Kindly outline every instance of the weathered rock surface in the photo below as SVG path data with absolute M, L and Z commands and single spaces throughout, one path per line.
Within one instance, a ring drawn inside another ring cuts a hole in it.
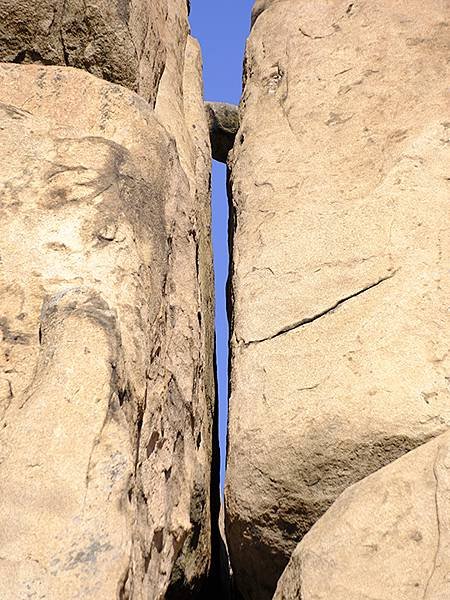
M 168 27 L 168 14 L 172 4 L 176 5 L 180 21 L 183 25 L 185 39 L 188 33 L 187 14 L 187 4 L 185 0 L 153 0 L 149 2 L 142 0 L 97 0 L 93 3 L 82 0 L 0 0 L 0 60 L 5 62 L 32 63 L 73 66 L 87 70 L 97 76 L 130 88 L 153 104 L 156 99 L 160 79 L 170 56 L 169 48 L 174 38 L 174 31 Z M 175 42 L 182 48 L 182 37 L 178 37 Z
M 214 387 L 212 369 L 212 289 L 208 193 L 209 159 L 208 131 L 201 95 L 198 48 L 190 41 L 182 50 L 176 101 L 184 106 L 183 136 L 190 143 L 181 163 L 174 141 L 146 102 L 130 91 L 72 68 L 29 65 L 0 66 L 0 145 L 3 165 L 0 174 L 0 304 L 1 308 L 0 415 L 0 590 L 4 600 L 33 597 L 51 598 L 140 599 L 188 598 L 201 590 L 210 569 L 211 537 L 211 476 Z
M 228 156 L 233 147 L 236 134 L 239 128 L 239 120 L 238 107 L 229 103 L 215 102 L 206 102 L 205 106 L 207 114 L 209 127 L 212 157 L 219 162 L 227 163 Z
M 298 541 L 347 487 L 447 429 L 450 423 L 448 298 L 450 294 L 448 260 L 450 245 L 448 214 L 449 184 L 449 149 L 448 56 L 450 3 L 439 0 L 429 2 L 390 0 L 375 2 L 282 0 L 259 2 L 255 7 L 253 28 L 247 47 L 244 93 L 241 108 L 241 123 L 231 161 L 234 232 L 231 297 L 233 305 L 232 362 L 226 497 L 228 543 L 237 587 L 245 600 L 271 598 L 278 578 Z
M 375 598 L 379 600 L 445 600 L 450 597 L 450 583 L 448 575 L 448 566 L 450 562 L 450 434 L 446 433 L 394 462 L 345 491 L 298 545 L 278 585 L 274 600 L 359 600 Z

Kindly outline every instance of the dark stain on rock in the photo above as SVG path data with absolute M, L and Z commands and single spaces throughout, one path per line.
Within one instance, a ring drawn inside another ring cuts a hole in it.
M 174 564 L 172 571 L 169 585 L 165 596 L 166 600 L 186 600 L 192 598 L 199 598 L 202 582 L 198 580 L 190 580 L 187 576 L 188 568 L 193 554 L 195 553 L 199 543 L 205 511 L 206 503 L 206 495 L 204 487 L 200 483 L 196 482 L 191 496 L 190 509 L 190 515 L 191 527 L 177 553 L 177 557 Z
M 119 18 L 125 23 L 128 24 L 129 19 L 130 15 L 130 0 L 118 0 L 117 9 Z
M 61 208 L 73 202 L 90 202 L 106 192 L 119 182 L 122 164 L 127 160 L 128 152 L 124 147 L 105 138 L 94 136 L 87 136 L 73 139 L 67 138 L 57 141 L 58 162 L 45 176 L 49 187 L 45 207 L 54 209 Z M 91 154 L 99 156 L 97 168 L 71 163 L 74 152 L 77 157 Z M 87 180 L 88 172 L 92 172 L 91 180 Z M 63 180 L 59 178 L 64 175 Z
M 259 16 L 267 9 L 269 4 L 269 0 L 257 0 L 254 5 L 252 10 L 251 17 L 251 27 L 252 29 L 254 25 Z
M 196 483 L 191 497 L 190 506 L 190 519 L 192 526 L 189 542 L 190 547 L 194 550 L 197 548 L 204 519 L 206 500 L 205 488 L 200 483 Z
M 147 458 L 151 457 L 150 456 L 154 451 L 157 443 L 159 439 L 159 434 L 157 431 L 153 431 L 153 432 L 147 445 L 146 452 Z
M 155 530 L 153 538 L 153 544 L 156 549 L 158 553 L 161 553 L 163 549 L 164 535 L 163 528 L 159 528 Z
M 2 317 L 0 320 L 0 330 L 2 334 L 4 341 L 14 344 L 22 345 L 26 345 L 30 344 L 31 336 L 28 334 L 19 331 L 15 331 L 11 329 L 6 318 Z
M 342 114 L 331 112 L 329 118 L 325 123 L 328 126 L 341 125 L 353 118 L 353 114 L 348 117 L 343 116 Z
M 119 399 L 119 392 L 125 388 L 121 383 L 122 379 L 119 366 L 119 357 L 121 357 L 121 339 L 117 324 L 117 317 L 115 311 L 110 309 L 106 301 L 94 290 L 87 288 L 69 288 L 45 300 L 41 309 L 40 324 L 40 340 L 42 347 L 40 361 L 44 364 L 52 354 L 55 341 L 55 330 L 66 319 L 73 316 L 80 319 L 88 319 L 95 325 L 101 327 L 106 333 L 110 349 L 111 379 L 110 385 L 111 389 L 108 417 L 115 418 L 115 414 L 120 407 Z
M 41 326 L 45 337 L 45 333 L 57 320 L 66 318 L 73 314 L 88 318 L 106 330 L 109 334 L 113 333 L 115 338 L 118 335 L 117 330 L 116 317 L 115 313 L 111 310 L 106 302 L 98 293 L 93 290 L 80 288 L 72 288 L 61 292 L 45 300 L 41 312 Z
M 111 544 L 107 543 L 102 544 L 98 541 L 94 541 L 87 547 L 75 553 L 74 551 L 70 553 L 66 562 L 61 570 L 66 571 L 72 570 L 84 564 L 86 565 L 95 564 L 97 561 L 98 555 L 108 551 L 112 549 Z
M 18 64 L 34 64 L 51 65 L 55 65 L 55 61 L 47 58 L 37 51 L 33 49 L 23 49 L 18 52 L 11 62 Z

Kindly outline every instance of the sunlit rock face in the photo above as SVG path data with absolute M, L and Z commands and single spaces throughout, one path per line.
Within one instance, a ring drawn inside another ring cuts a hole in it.
M 426 598 L 441 600 L 450 597 L 450 582 L 448 577 L 449 549 L 450 463 L 450 433 L 445 433 L 404 456 L 346 490 L 303 539 L 296 549 L 278 584 L 274 600 L 311 600 L 319 598 L 325 600 L 344 600 L 364 598 L 419 600 Z
M 450 246 L 448 218 L 449 180 L 448 40 L 449 1 L 409 2 L 387 0 L 376 2 L 274 0 L 256 3 L 252 31 L 247 45 L 240 128 L 231 158 L 233 217 L 231 379 L 226 497 L 227 536 L 237 589 L 245 600 L 271 599 L 279 577 L 297 543 L 344 489 L 447 429 L 450 422 L 449 386 L 448 261 Z
M 186 2 L 154 2 L 145 17 L 151 24 L 137 67 L 112 72 L 115 64 L 125 65 L 109 30 L 121 31 L 101 3 L 94 3 L 107 29 L 90 29 L 91 44 L 112 68 L 108 73 L 81 62 L 65 61 L 87 70 L 47 65 L 60 59 L 42 59 L 27 51 L 21 61 L 42 63 L 0 65 L 0 308 L 0 536 L 1 540 L 0 595 L 7 600 L 30 597 L 139 600 L 196 597 L 207 588 L 211 564 L 212 525 L 217 507 L 214 468 L 213 430 L 214 410 L 212 274 L 209 203 L 210 146 L 202 95 L 201 62 L 198 45 L 188 35 Z M 21 3 L 23 11 L 30 10 L 30 19 L 20 33 L 34 35 L 44 27 L 39 11 L 47 10 L 47 3 Z M 15 43 L 13 23 L 18 5 L 0 2 L 2 36 Z M 61 16 L 57 3 L 48 3 L 56 23 Z M 78 7 L 76 2 L 66 2 L 65 18 Z M 61 26 L 57 37 L 68 48 L 65 28 Z M 81 53 L 84 41 L 81 36 L 76 44 Z M 4 61 L 18 58 L 2 53 Z M 47 49 L 58 49 L 50 39 Z M 131 17 L 140 3 L 129 8 Z M 36 36 L 28 46 L 37 48 Z

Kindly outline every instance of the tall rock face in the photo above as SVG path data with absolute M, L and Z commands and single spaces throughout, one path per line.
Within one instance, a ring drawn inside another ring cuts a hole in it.
M 377 598 L 381 600 L 444 600 L 450 597 L 450 583 L 448 575 L 450 556 L 449 522 L 450 492 L 450 434 L 446 433 L 406 455 L 346 490 L 303 539 L 296 549 L 278 584 L 274 600 L 346 600 Z
M 206 585 L 211 564 L 212 524 L 216 512 L 213 435 L 214 410 L 212 272 L 209 205 L 210 152 L 207 121 L 203 106 L 199 47 L 188 35 L 186 2 L 172 1 L 129 5 L 147 10 L 138 24 L 152 23 L 146 34 L 149 49 L 142 52 L 151 86 L 144 89 L 137 86 L 139 67 L 128 80 L 116 74 L 108 78 L 129 86 L 131 90 L 77 69 L 47 65 L 60 59 L 46 58 L 36 33 L 44 27 L 39 11 L 53 6 L 55 22 L 60 18 L 59 3 L 0 2 L 2 38 L 14 42 L 14 10 L 35 10 L 18 33 L 35 36 L 26 51 L 23 62 L 36 60 L 46 65 L 0 65 L 0 130 L 2 165 L 0 172 L 0 357 L 0 546 L 0 596 L 6 600 L 32 597 L 148 600 L 198 597 Z M 108 28 L 89 30 L 94 48 L 108 44 L 112 54 L 97 50 L 108 65 L 122 64 L 121 47 L 108 37 L 110 29 L 120 33 L 112 16 L 97 2 L 93 4 Z M 78 4 L 65 2 L 67 14 Z M 89 68 L 96 75 L 106 77 L 105 71 Z
M 349 1 L 264 0 L 256 3 L 245 63 L 245 84 L 241 108 L 241 124 L 230 165 L 234 232 L 230 298 L 232 304 L 231 387 L 226 493 L 227 537 L 237 588 L 244 600 L 271 599 L 277 581 L 296 544 L 344 489 L 449 428 L 450 421 L 448 300 L 450 292 L 448 261 L 450 246 L 448 214 L 449 184 L 449 137 L 448 68 L 450 3 L 446 0 L 419 1 L 383 0 L 379 2 Z

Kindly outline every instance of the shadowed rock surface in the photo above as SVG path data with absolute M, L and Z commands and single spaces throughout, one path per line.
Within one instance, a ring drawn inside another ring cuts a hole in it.
M 163 73 L 168 55 L 168 47 L 172 34 L 167 28 L 168 8 L 173 0 L 154 0 L 150 3 L 140 0 L 96 0 L 90 3 L 79 0 L 0 0 L 0 60 L 7 62 L 73 66 L 84 69 L 99 77 L 125 86 L 139 93 L 153 105 L 156 98 L 159 81 Z M 185 0 L 176 0 L 180 13 L 180 19 L 187 31 L 187 23 L 183 16 L 186 11 Z
M 449 327 L 447 309 L 450 286 L 446 256 L 450 255 L 450 235 L 448 222 L 449 108 L 448 99 L 449 1 L 375 2 L 276 0 L 256 3 L 252 31 L 247 44 L 240 128 L 230 160 L 234 234 L 230 297 L 232 312 L 230 404 L 226 493 L 226 531 L 237 589 L 245 600 L 271 599 L 279 577 L 298 541 L 347 487 L 446 430 L 450 423 L 448 372 Z
M 206 102 L 205 106 L 207 114 L 209 127 L 212 154 L 212 158 L 220 162 L 227 163 L 229 153 L 233 147 L 235 140 L 236 134 L 239 128 L 239 118 L 238 107 L 232 104 L 217 102 Z

